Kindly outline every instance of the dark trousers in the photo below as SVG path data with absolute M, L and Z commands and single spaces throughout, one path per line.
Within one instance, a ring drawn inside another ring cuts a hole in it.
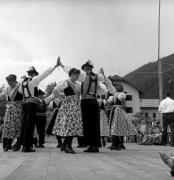
M 85 145 L 95 147 L 100 147 L 100 114 L 99 105 L 97 99 L 85 99 L 81 100 L 82 117 L 83 125 L 84 135 L 84 139 Z
M 56 140 L 57 138 L 58 145 L 62 146 L 62 138 L 61 137 L 56 135 Z
M 77 137 L 78 145 L 79 146 L 86 146 L 85 138 L 83 137 Z
M 171 145 L 174 145 L 174 113 L 164 113 L 163 116 L 163 120 L 162 125 L 163 125 L 162 140 L 162 144 L 165 144 L 163 145 L 167 144 L 167 132 L 168 126 L 170 127 L 171 131 Z
M 39 145 L 43 145 L 45 142 L 45 132 L 46 120 L 46 116 L 37 116 L 36 124 L 36 128 L 39 136 Z
M 124 136 L 113 136 L 112 139 L 112 147 L 118 147 L 119 145 L 123 145 L 123 142 Z
M 71 149 L 72 145 L 73 137 L 69 136 L 70 137 L 66 137 L 65 136 L 64 141 L 62 145 L 64 147 L 70 147 Z
M 5 148 L 10 149 L 12 144 L 12 139 L 7 138 L 3 138 L 3 149 L 7 149 Z
M 33 135 L 34 129 L 37 119 L 37 114 L 36 116 L 37 110 L 37 104 L 35 103 L 27 103 L 23 105 L 23 113 L 24 115 L 22 125 L 21 135 L 20 139 L 21 143 L 23 146 L 23 147 L 27 148 L 31 148 L 32 147 Z

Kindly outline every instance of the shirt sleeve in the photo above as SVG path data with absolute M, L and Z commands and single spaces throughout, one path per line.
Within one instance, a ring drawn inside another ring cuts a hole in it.
M 53 67 L 46 70 L 46 71 L 41 74 L 37 76 L 32 79 L 32 84 L 33 82 L 34 87 L 37 87 L 41 81 L 48 77 L 56 68 L 57 67 Z
M 161 114 L 162 112 L 162 104 L 164 103 L 160 102 L 160 104 L 158 110 Z
M 6 97 L 8 93 L 8 89 L 7 88 L 3 88 L 2 92 L 0 94 L 0 100 L 1 100 Z
M 59 97 L 61 97 L 59 96 L 63 94 L 63 90 L 68 86 L 67 81 L 62 81 L 60 82 L 59 82 L 55 88 L 53 90 L 52 94 L 46 98 L 45 99 L 46 104 L 47 104 L 54 99 Z
M 97 94 L 101 95 L 102 94 L 107 94 L 108 91 L 105 85 L 101 82 L 99 82 L 99 86 L 98 89 Z
M 114 95 L 116 94 L 116 90 L 112 83 L 112 82 L 109 78 L 105 77 L 104 80 L 105 78 L 105 82 L 107 86 L 110 93 Z
M 82 81 L 83 83 L 86 77 L 86 73 L 84 71 L 80 70 L 80 73 L 78 81 L 82 83 Z M 66 74 L 69 74 L 69 72 L 72 68 L 73 67 L 65 66 L 64 65 L 63 69 Z

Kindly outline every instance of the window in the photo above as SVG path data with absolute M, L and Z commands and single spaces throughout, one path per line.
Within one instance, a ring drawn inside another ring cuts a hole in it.
M 145 118 L 148 118 L 148 113 L 145 113 Z
M 156 113 L 153 113 L 153 117 L 155 120 L 156 116 Z
M 133 113 L 133 108 L 131 107 L 126 107 L 126 112 L 129 113 Z
M 127 95 L 126 97 L 126 101 L 132 101 L 132 95 Z

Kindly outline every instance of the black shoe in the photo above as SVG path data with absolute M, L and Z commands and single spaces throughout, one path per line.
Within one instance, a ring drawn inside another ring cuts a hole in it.
M 7 148 L 4 148 L 3 151 L 6 152 L 10 149 Z
M 35 152 L 35 150 L 31 148 L 29 148 L 23 147 L 22 150 L 22 152 L 25 152 L 23 153 L 28 152 Z
M 62 145 L 59 144 L 55 147 L 60 148 L 61 148 Z
M 170 173 L 173 178 L 174 176 L 174 171 L 172 170 L 171 169 Z
M 21 146 L 15 146 L 14 148 L 13 146 L 13 151 L 19 151 L 21 148 Z
M 76 153 L 73 149 L 72 147 L 68 147 L 67 146 L 68 150 L 70 150 L 71 155 L 72 154 L 76 154 Z
M 118 148 L 126 150 L 125 149 L 127 148 L 123 145 L 125 144 L 120 144 L 119 143 Z
M 99 152 L 99 148 L 95 147 L 90 147 L 92 146 L 88 147 L 85 151 L 84 149 L 84 152 L 91 153 L 98 153 Z
M 36 145 L 36 148 L 44 148 L 46 147 L 42 144 L 38 145 Z
M 88 146 L 84 145 L 78 145 L 77 148 L 86 148 Z
M 111 145 L 110 150 L 114 150 L 118 151 L 122 150 L 118 147 L 116 146 L 112 146 Z

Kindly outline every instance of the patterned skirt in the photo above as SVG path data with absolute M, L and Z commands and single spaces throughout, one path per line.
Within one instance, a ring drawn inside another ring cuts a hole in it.
M 131 120 L 125 111 L 119 106 L 115 106 L 111 113 L 110 126 L 110 135 L 113 136 L 125 136 L 136 135 L 136 130 L 132 122 L 131 121 Z M 113 115 L 111 114 L 114 113 Z
M 22 105 L 18 103 L 13 103 L 15 102 L 7 104 L 6 109 L 5 117 L 4 121 L 4 125 L 2 137 L 5 138 L 15 139 L 15 138 L 19 137 L 21 129 L 22 115 Z
M 81 111 L 80 100 L 75 96 L 68 96 L 63 100 L 58 113 L 56 119 L 53 129 L 52 134 L 57 135 L 62 137 L 73 136 L 82 136 L 83 134 L 83 127 Z
M 105 137 L 109 136 L 109 128 L 108 119 L 106 114 L 104 110 L 100 110 L 100 135 L 101 137 Z

